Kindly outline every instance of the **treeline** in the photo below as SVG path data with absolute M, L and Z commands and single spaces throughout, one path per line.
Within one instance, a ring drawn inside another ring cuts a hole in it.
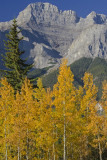
M 100 100 L 102 95 L 102 82 L 105 80 L 107 80 L 107 61 L 98 57 L 95 58 L 95 59 L 83 57 L 82 58 L 74 62 L 70 65 L 71 71 L 73 72 L 74 76 L 74 83 L 77 88 L 79 85 L 83 85 L 83 82 L 81 78 L 84 76 L 85 72 L 91 73 L 93 75 L 94 83 L 98 88 L 97 99 L 98 100 Z M 45 86 L 47 88 L 51 87 L 51 89 L 56 82 L 57 82 L 58 70 L 59 69 L 49 72 L 51 73 L 45 74 L 43 77 L 42 75 L 43 81 L 43 86 Z M 33 76 L 31 77 L 33 78 L 37 71 L 38 74 L 38 71 L 36 68 L 34 71 L 30 72 L 30 74 L 28 74 L 28 78 L 30 78 L 30 76 L 29 75 Z M 40 77 L 38 75 L 36 76 Z M 41 70 L 42 72 L 42 69 Z
M 54 85 L 53 90 L 49 89 L 44 89 L 42 85 L 42 81 L 40 78 L 37 83 L 37 88 L 33 88 L 29 80 L 25 79 L 20 92 L 14 93 L 14 90 L 5 78 L 1 80 L 0 95 L 0 159 L 3 160 L 44 160 L 93 160 L 104 159 L 104 155 L 106 151 L 107 147 L 107 85 L 106 81 L 103 85 L 103 95 L 100 103 L 96 101 L 97 92 L 97 88 L 93 83 L 93 78 L 91 74 L 85 73 L 83 78 L 84 86 L 77 89 L 73 84 L 74 77 L 70 69 L 66 64 L 66 60 L 64 60 L 59 69 L 58 82 Z M 103 110 L 98 113 L 98 106 L 101 105 Z

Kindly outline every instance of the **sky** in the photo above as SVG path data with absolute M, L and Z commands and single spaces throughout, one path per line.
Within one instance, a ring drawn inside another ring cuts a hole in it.
M 20 11 L 24 10 L 30 3 L 43 2 L 47 2 L 57 6 L 60 10 L 71 10 L 76 11 L 77 15 L 84 18 L 90 13 L 93 11 L 94 11 L 99 14 L 103 14 L 107 15 L 107 0 L 0 0 L 0 22 L 4 22 L 7 21 L 12 20 L 12 19 L 17 17 Z

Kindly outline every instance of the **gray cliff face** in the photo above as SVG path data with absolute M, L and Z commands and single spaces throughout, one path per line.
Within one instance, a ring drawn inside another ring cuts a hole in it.
M 91 57 L 93 58 L 98 57 L 102 58 L 107 59 L 107 26 L 103 25 L 99 25 L 95 24 L 81 32 L 81 34 L 76 38 L 78 39 L 75 39 L 69 48 L 66 53 L 66 58 L 68 58 L 69 64 L 78 59 L 82 57 Z
M 65 11 L 57 10 L 59 9 L 55 6 L 51 4 L 47 3 L 38 3 L 40 2 L 28 5 L 28 7 L 23 11 L 19 13 L 18 20 L 20 21 L 21 19 L 21 23 L 23 22 L 27 23 L 25 22 L 35 21 L 35 24 L 38 25 L 42 24 L 45 25 L 60 25 L 58 26 L 63 25 L 68 25 L 66 26 L 73 24 L 71 23 L 75 23 L 78 22 L 79 18 L 77 17 L 76 12 L 69 10 L 70 11 Z
M 28 61 L 30 62 L 34 61 L 34 67 L 41 68 L 52 66 L 56 66 L 60 63 L 62 58 L 65 57 L 68 59 L 69 64 L 78 59 L 84 56 L 86 57 L 90 57 L 94 58 L 98 56 L 99 57 L 107 59 L 107 16 L 101 14 L 97 14 L 94 12 L 92 12 L 85 18 L 78 17 L 75 12 L 71 10 L 67 11 L 63 11 L 59 10 L 58 9 L 57 7 L 51 4 L 47 3 L 42 3 L 38 2 L 38 3 L 31 4 L 21 12 L 20 12 L 18 17 L 17 18 L 18 27 L 22 29 L 22 34 L 24 38 L 21 44 L 21 48 L 25 50 L 24 58 L 28 57 Z M 2 41 L 0 45 L 0 52 L 4 53 L 3 39 L 5 39 L 5 34 L 9 29 L 12 24 L 12 21 L 8 22 L 1 22 L 0 25 L 0 40 Z

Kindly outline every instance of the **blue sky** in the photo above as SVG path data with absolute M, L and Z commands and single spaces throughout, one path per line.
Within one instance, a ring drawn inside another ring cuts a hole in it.
M 96 13 L 103 14 L 107 15 L 107 0 L 1 0 L 0 5 L 0 22 L 2 22 L 11 20 L 15 17 L 17 17 L 18 13 L 23 10 L 23 9 L 27 7 L 28 4 L 38 2 L 48 2 L 57 6 L 59 9 L 64 10 L 71 10 L 69 9 L 76 11 L 77 15 L 80 17 L 86 17 L 91 11 L 95 11 Z

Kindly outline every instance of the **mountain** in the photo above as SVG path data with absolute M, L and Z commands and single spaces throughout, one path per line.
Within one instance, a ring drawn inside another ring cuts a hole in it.
M 29 5 L 21 12 L 19 14 L 17 18 L 17 22 L 19 27 L 22 31 L 24 38 L 20 46 L 21 48 L 25 50 L 24 58 L 28 57 L 28 62 L 34 62 L 34 68 L 40 68 L 51 67 L 57 68 L 60 63 L 62 58 L 64 57 L 68 59 L 68 65 L 79 59 L 83 57 L 88 57 L 92 58 L 99 57 L 107 60 L 107 16 L 102 14 L 98 14 L 94 12 L 92 12 L 85 18 L 78 17 L 75 11 L 70 10 L 66 11 L 59 10 L 57 7 L 51 4 L 38 2 L 39 3 L 34 3 Z M 3 40 L 6 40 L 5 35 L 9 30 L 12 24 L 12 20 L 8 22 L 0 22 L 0 54 L 5 52 L 4 49 L 4 44 Z M 1 57 L 0 58 L 1 69 L 3 67 Z

